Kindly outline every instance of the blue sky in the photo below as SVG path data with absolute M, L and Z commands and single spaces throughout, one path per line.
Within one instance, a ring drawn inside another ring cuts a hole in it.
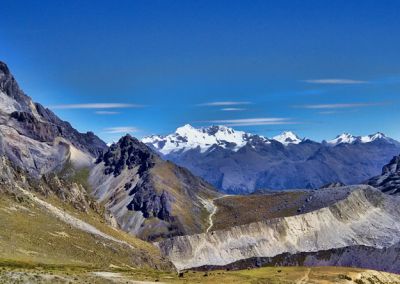
M 182 124 L 189 123 L 195 126 L 206 126 L 212 124 L 227 124 L 239 129 L 268 136 L 272 136 L 284 130 L 293 130 L 299 134 L 317 140 L 332 138 L 342 132 L 350 132 L 358 136 L 380 131 L 400 140 L 399 122 L 400 84 L 400 1 L 319 1 L 160 1 L 34 1 L 2 0 L 0 10 L 0 59 L 9 65 L 24 91 L 36 101 L 48 106 L 80 131 L 92 130 L 107 142 L 116 139 L 127 131 L 138 137 L 154 133 L 166 135 Z

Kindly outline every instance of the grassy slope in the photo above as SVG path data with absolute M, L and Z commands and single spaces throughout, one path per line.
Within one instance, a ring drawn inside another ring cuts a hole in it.
M 240 196 L 228 196 L 214 200 L 214 202 L 218 209 L 216 213 L 213 217 L 214 225 L 211 230 L 225 229 L 234 226 L 246 224 L 272 218 L 288 216 L 299 214 L 296 210 L 303 204 L 306 194 L 307 193 L 300 191 L 294 191 L 290 192 L 284 192 L 271 194 Z
M 125 233 L 110 227 L 94 212 L 85 213 L 75 210 L 69 205 L 61 202 L 55 197 L 44 199 L 48 202 L 85 221 L 105 233 L 127 242 L 136 249 L 128 249 L 126 245 L 120 244 L 79 230 L 56 218 L 46 210 L 29 200 L 19 202 L 4 193 L 0 198 L 0 219 L 3 227 L 8 230 L 0 230 L 0 258 L 4 261 L 30 263 L 39 263 L 57 265 L 82 266 L 94 268 L 106 268 L 112 265 L 124 267 L 141 267 L 145 268 L 156 267 L 168 267 L 161 258 L 157 249 L 150 244 L 139 240 Z

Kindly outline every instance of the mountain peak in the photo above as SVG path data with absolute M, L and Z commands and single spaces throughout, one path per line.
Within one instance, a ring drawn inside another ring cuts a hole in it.
M 191 130 L 196 129 L 190 124 L 185 124 L 185 125 L 178 127 L 175 132 L 176 132 L 176 133 L 180 131 Z
M 177 128 L 175 132 L 176 133 L 182 136 L 190 135 L 191 133 L 195 133 L 199 131 L 191 125 L 189 124 L 184 124 L 186 125 Z
M 10 75 L 10 72 L 8 67 L 7 64 L 3 63 L 5 62 L 0 61 L 0 69 L 1 73 L 5 74 L 6 75 Z
M 376 132 L 376 133 L 365 136 L 362 136 L 361 138 L 361 142 L 366 143 L 374 141 L 378 139 L 385 139 L 387 138 L 386 135 L 381 132 Z
M 353 143 L 358 140 L 357 139 L 358 137 L 352 135 L 352 134 L 345 132 L 343 134 L 337 135 L 335 139 L 327 141 L 328 144 L 334 145 L 343 144 L 341 143 L 349 144 Z
M 105 143 L 92 133 L 80 133 L 67 122 L 62 120 L 49 110 L 38 103 L 36 103 L 22 91 L 12 73 L 4 62 L 0 62 L 0 118 L 1 124 L 0 135 L 2 139 L 0 150 L 1 154 L 5 154 L 11 161 L 25 169 L 31 174 L 38 177 L 61 166 L 67 159 L 76 160 L 79 165 L 83 162 L 85 163 L 98 155 L 106 149 Z M 79 153 L 78 157 L 74 154 L 76 149 Z M 28 152 L 24 143 L 30 147 Z M 76 147 L 75 151 L 71 146 Z M 11 136 L 10 133 L 16 133 Z
M 332 145 L 345 144 L 350 144 L 358 142 L 361 143 L 369 143 L 379 139 L 382 139 L 390 141 L 391 139 L 381 132 L 376 132 L 376 133 L 364 136 L 355 136 L 348 133 L 343 133 L 339 135 L 334 139 L 329 141 L 327 141 L 327 143 Z
M 143 142 L 155 148 L 164 155 L 174 152 L 180 152 L 198 148 L 203 153 L 213 146 L 218 146 L 236 151 L 247 143 L 250 135 L 242 131 L 237 131 L 224 125 L 218 125 L 202 128 L 196 128 L 188 124 L 187 124 L 176 129 L 175 133 L 165 136 L 149 136 L 142 139 Z
M 292 144 L 299 144 L 302 140 L 298 135 L 291 131 L 285 131 L 278 135 L 273 137 L 273 139 L 285 145 Z
M 140 166 L 140 171 L 144 171 L 146 169 L 152 164 L 152 160 L 155 156 L 149 148 L 143 143 L 129 134 L 128 134 L 120 138 L 118 142 L 111 145 L 104 154 L 102 154 L 97 158 L 96 164 L 103 162 L 105 163 L 105 174 L 113 173 L 115 177 L 116 176 L 120 175 L 125 168 L 131 169 L 136 166 Z

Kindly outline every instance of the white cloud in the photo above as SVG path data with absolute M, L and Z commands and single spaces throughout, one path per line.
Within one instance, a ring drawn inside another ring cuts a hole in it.
M 121 127 L 115 127 L 105 128 L 104 131 L 105 133 L 114 134 L 122 134 L 138 132 L 139 131 L 138 128 L 130 126 L 123 126 Z
M 329 78 L 327 79 L 318 79 L 302 80 L 305 82 L 315 84 L 365 84 L 369 82 L 367 81 L 359 80 L 347 79 Z
M 247 126 L 268 125 L 273 125 L 294 124 L 298 124 L 298 122 L 291 121 L 289 118 L 249 118 L 247 119 L 241 119 L 219 120 L 215 120 L 207 121 L 205 122 L 216 124 L 222 124 L 228 126 Z
M 379 102 L 381 103 L 353 103 L 333 104 L 317 104 L 301 105 L 293 106 L 298 108 L 313 109 L 338 109 L 349 108 L 364 107 L 379 106 L 387 104 L 385 103 Z
M 223 108 L 220 110 L 225 111 L 243 111 L 247 109 L 243 108 Z
M 336 114 L 339 112 L 335 111 L 322 111 L 317 113 L 324 115 Z
M 89 103 L 87 104 L 65 104 L 49 106 L 50 109 L 107 109 L 126 108 L 135 108 L 144 107 L 141 105 L 136 104 L 116 103 Z
M 248 105 L 253 103 L 246 101 L 219 101 L 217 102 L 211 102 L 199 104 L 198 106 L 229 106 L 244 105 Z
M 121 112 L 113 111 L 95 111 L 95 114 L 102 115 L 111 115 L 118 114 Z

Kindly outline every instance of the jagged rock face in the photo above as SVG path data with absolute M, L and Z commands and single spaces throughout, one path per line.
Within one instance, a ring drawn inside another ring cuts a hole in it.
M 367 181 L 367 185 L 368 184 L 377 188 L 386 193 L 394 195 L 394 194 L 399 195 L 400 193 L 400 156 L 394 156 L 390 163 L 384 166 L 382 170 L 382 174 Z
M 106 144 L 91 132 L 83 134 L 78 132 L 67 122 L 61 120 L 52 112 L 41 105 L 32 101 L 19 87 L 15 79 L 4 62 L 0 62 L 0 154 L 6 154 L 13 162 L 27 170 L 32 174 L 38 177 L 41 175 L 61 168 L 63 164 L 75 154 L 74 158 L 78 158 L 77 164 L 86 163 L 96 157 L 107 148 Z
M 229 229 L 189 236 L 181 236 L 165 240 L 158 243 L 164 254 L 168 256 L 178 269 L 185 269 L 207 265 L 225 265 L 241 260 L 256 257 L 273 257 L 285 253 L 294 254 L 304 252 L 313 252 L 358 245 L 379 248 L 390 247 L 400 241 L 400 210 L 398 206 L 399 199 L 395 197 L 384 194 L 378 190 L 368 186 L 355 186 L 347 198 L 327 207 L 300 215 L 273 219 L 235 227 Z
M 136 174 L 140 177 L 140 181 L 134 185 L 132 181 L 125 184 L 124 189 L 128 191 L 132 199 L 127 206 L 128 210 L 141 212 L 144 218 L 155 217 L 165 221 L 171 221 L 171 212 L 170 199 L 167 193 L 164 191 L 159 195 L 155 189 L 148 172 L 154 166 L 157 161 L 157 157 L 143 144 L 136 139 L 127 134 L 116 144 L 111 145 L 108 151 L 102 155 L 97 159 L 96 164 L 104 162 L 104 174 L 118 177 L 124 169 L 131 170 L 135 169 Z
M 122 170 L 126 167 L 130 170 L 137 166 L 139 167 L 139 174 L 143 173 L 154 165 L 155 156 L 144 144 L 140 143 L 137 139 L 130 136 L 131 135 L 127 135 L 122 137 L 118 144 L 112 144 L 106 153 L 102 155 L 97 159 L 96 163 L 104 162 L 105 168 L 105 175 L 112 174 L 116 177 L 121 174 Z
M 31 178 L 28 172 L 24 171 L 23 169 L 16 166 L 5 156 L 0 156 L 0 193 L 2 191 L 13 194 L 15 193 L 14 189 L 16 185 L 32 191 L 37 192 L 46 197 L 53 195 L 57 196 L 62 201 L 70 204 L 77 209 L 86 213 L 90 208 L 98 212 L 101 212 L 100 206 L 90 197 L 86 190 L 82 185 L 71 180 L 68 177 L 64 178 L 52 173 L 44 175 L 39 179 Z
M 93 188 L 93 195 L 109 209 L 115 217 L 118 224 L 123 230 L 147 240 L 152 240 L 179 235 L 203 232 L 207 226 L 207 220 L 203 216 L 207 215 L 207 210 L 202 200 L 208 200 L 219 195 L 208 184 L 193 175 L 188 171 L 162 159 L 144 144 L 129 135 L 127 135 L 114 144 L 96 161 L 97 165 L 92 169 L 89 180 Z

